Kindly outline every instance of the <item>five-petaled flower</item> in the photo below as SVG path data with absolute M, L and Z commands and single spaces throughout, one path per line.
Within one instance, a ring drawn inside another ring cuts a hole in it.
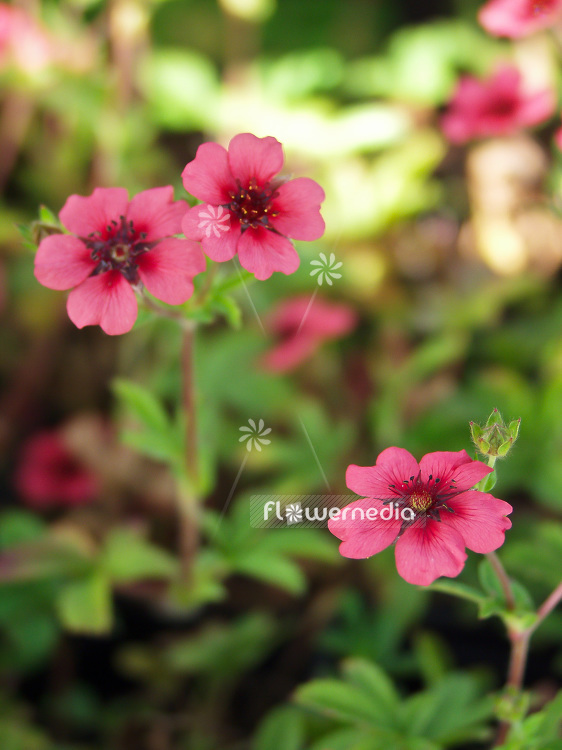
M 515 38 L 525 37 L 538 31 L 553 26 L 562 19 L 562 0 L 489 0 L 480 10 L 478 14 L 478 20 L 485 30 L 496 36 Z
M 294 369 L 315 353 L 325 341 L 340 338 L 349 333 L 357 325 L 357 317 L 352 308 L 345 304 L 332 302 L 320 299 L 311 300 L 303 296 L 297 296 L 283 301 L 272 313 L 269 318 L 269 327 L 278 338 L 278 343 L 264 355 L 262 362 L 265 369 L 274 372 L 286 372 Z
M 489 78 L 482 80 L 469 76 L 461 77 L 447 111 L 442 119 L 442 129 L 447 138 L 454 143 L 464 143 L 472 139 L 513 134 L 525 128 L 534 126 L 549 118 L 554 111 L 555 103 L 553 92 L 546 90 L 530 93 L 523 90 L 521 73 L 514 67 L 507 64 L 496 70 Z
M 185 166 L 182 176 L 186 190 L 205 203 L 191 208 L 183 219 L 182 226 L 185 236 L 201 242 L 204 252 L 212 259 L 219 262 L 230 260 L 237 254 L 241 265 L 261 280 L 268 279 L 275 270 L 287 274 L 295 272 L 299 265 L 299 257 L 289 238 L 300 240 L 316 240 L 324 234 L 325 225 L 320 213 L 320 205 L 324 199 L 324 191 L 316 182 L 308 178 L 301 178 L 285 181 L 276 176 L 283 166 L 284 157 L 281 144 L 273 137 L 260 138 L 248 133 L 236 135 L 230 142 L 228 150 L 216 143 L 204 143 L 197 150 L 196 158 Z
M 193 294 L 193 277 L 205 270 L 205 257 L 196 242 L 172 236 L 181 232 L 181 220 L 187 208 L 184 201 L 173 201 L 173 187 L 167 186 L 147 190 L 138 194 L 129 201 L 127 191 L 121 188 L 96 188 L 89 197 L 71 195 L 60 212 L 60 221 L 72 234 L 53 234 L 42 240 L 36 253 L 35 274 L 39 282 L 48 288 L 62 290 L 73 289 L 68 298 L 67 309 L 70 318 L 78 328 L 99 324 L 107 334 L 123 334 L 131 329 L 137 317 L 137 301 L 133 288 L 143 286 L 157 298 L 171 305 L 184 303 Z
M 398 573 L 409 583 L 427 586 L 440 576 L 455 577 L 460 573 L 467 557 L 465 547 L 479 553 L 488 553 L 503 545 L 506 530 L 512 526 L 506 515 L 513 510 L 509 504 L 488 494 L 471 488 L 493 469 L 469 457 L 466 451 L 428 453 L 418 463 L 406 449 L 392 447 L 382 451 L 373 467 L 349 466 L 346 475 L 347 487 L 365 498 L 352 503 L 328 523 L 330 531 L 341 540 L 340 553 L 349 558 L 366 558 L 378 553 L 396 541 L 395 554 Z M 400 512 L 380 514 L 390 502 Z M 374 519 L 360 512 L 375 508 L 378 513 Z

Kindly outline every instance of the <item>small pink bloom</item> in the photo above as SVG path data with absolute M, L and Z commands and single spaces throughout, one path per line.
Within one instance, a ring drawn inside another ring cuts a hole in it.
M 38 509 L 62 506 L 72 506 L 86 503 L 94 499 L 98 491 L 98 484 L 96 479 L 70 452 L 60 434 L 55 431 L 47 431 L 36 434 L 26 442 L 21 453 L 14 477 L 14 484 L 25 505 Z
M 39 71 L 51 62 L 54 54 L 53 46 L 46 33 L 32 17 L 22 9 L 0 2 L 0 67 L 12 65 L 28 73 Z
M 70 319 L 79 327 L 99 324 L 106 333 L 112 335 L 125 333 L 131 329 L 137 317 L 137 301 L 133 288 L 142 283 L 151 294 L 166 303 L 175 305 L 184 303 L 193 293 L 193 277 L 205 270 L 205 259 L 199 246 L 190 240 L 176 238 L 172 236 L 181 232 L 181 220 L 187 208 L 184 201 L 173 201 L 173 188 L 169 186 L 150 189 L 140 193 L 129 201 L 127 191 L 121 188 L 96 188 L 89 197 L 71 195 L 60 212 L 61 222 L 73 235 L 56 234 L 48 236 L 40 243 L 35 260 L 35 276 L 43 286 L 59 290 L 73 289 L 68 298 L 67 308 Z
M 181 224 L 186 237 L 201 242 L 204 251 L 212 259 L 219 262 L 230 260 L 238 253 L 241 265 L 261 280 L 268 279 L 276 270 L 289 275 L 298 269 L 300 260 L 289 238 L 300 240 L 314 240 L 321 237 L 326 227 L 320 213 L 320 205 L 325 198 L 323 189 L 311 179 L 299 178 L 288 181 L 275 177 L 282 167 L 284 159 L 281 144 L 273 137 L 258 138 L 251 133 L 236 135 L 230 142 L 228 151 L 217 143 L 205 143 L 198 148 L 196 158 L 185 166 L 182 176 L 185 189 L 204 203 L 189 210 Z
M 349 306 L 316 299 L 311 303 L 310 298 L 299 296 L 282 302 L 272 314 L 269 321 L 271 331 L 281 339 L 263 358 L 263 367 L 274 372 L 286 372 L 294 369 L 313 354 L 326 341 L 344 336 L 354 328 L 357 322 L 356 314 Z
M 513 38 L 519 38 L 524 37 L 543 29 L 551 27 L 557 23 L 562 18 L 562 0 L 490 0 L 479 10 L 478 19 L 483 28 L 492 35 Z
M 429 453 L 418 463 L 406 449 L 392 447 L 381 452 L 374 467 L 349 466 L 346 475 L 347 487 L 365 497 L 350 504 L 328 523 L 330 531 L 341 540 L 340 553 L 348 558 L 365 558 L 374 555 L 396 541 L 395 554 L 398 572 L 409 584 L 428 585 L 441 576 L 455 577 L 461 572 L 467 557 L 465 547 L 479 553 L 491 553 L 503 544 L 506 530 L 512 526 L 507 516 L 513 509 L 508 503 L 471 488 L 493 470 L 487 466 L 470 458 L 466 451 Z M 377 509 L 370 514 L 375 517 L 369 520 L 367 509 Z
M 460 79 L 448 109 L 442 120 L 442 129 L 447 138 L 454 143 L 464 143 L 472 139 L 513 134 L 525 128 L 534 126 L 549 118 L 554 111 L 555 103 L 553 92 L 549 90 L 532 93 L 523 92 L 521 76 L 518 70 L 512 66 L 501 66 L 489 79 L 481 80 L 467 75 Z
M 558 149 L 562 150 L 562 127 L 559 127 L 555 133 L 554 138 L 556 144 L 558 148 Z

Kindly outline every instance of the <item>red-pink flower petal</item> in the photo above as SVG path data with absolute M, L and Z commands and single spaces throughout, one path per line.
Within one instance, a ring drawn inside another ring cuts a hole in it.
M 562 127 L 561 127 L 557 129 L 557 130 L 554 137 L 555 142 L 558 149 L 562 150 Z
M 425 526 L 414 524 L 405 530 L 403 534 L 396 543 L 395 554 L 398 573 L 408 582 L 412 584 L 426 586 L 431 584 L 437 578 L 441 576 L 455 577 L 461 572 L 467 557 L 463 538 L 459 532 L 450 526 L 431 520 L 427 520 Z
M 94 232 L 101 232 L 105 238 L 106 228 L 112 220 L 119 221 L 120 216 L 126 216 L 128 201 L 127 189 L 122 188 L 96 188 L 90 196 L 70 195 L 59 214 L 61 222 L 68 230 L 81 237 L 85 237 Z
M 181 232 L 181 221 L 190 206 L 184 201 L 174 201 L 173 194 L 173 186 L 164 186 L 142 191 L 133 197 L 129 204 L 127 211 L 127 219 L 133 222 L 134 230 L 139 233 L 145 233 L 147 242 L 161 239 Z
M 288 239 L 262 227 L 255 229 L 248 229 L 243 233 L 238 243 L 238 253 L 240 262 L 243 267 L 254 274 L 257 280 L 264 280 L 270 277 L 272 273 L 277 271 L 287 274 L 294 273 L 299 267 L 300 259 L 296 251 Z M 207 253 L 204 242 L 203 247 Z
M 274 177 L 282 168 L 284 159 L 282 145 L 273 137 L 259 138 L 249 133 L 244 133 L 236 136 L 230 141 L 228 152 L 228 159 L 231 171 L 235 178 L 240 180 L 242 187 L 246 188 L 252 178 L 258 185 L 262 187 Z
M 295 368 L 311 356 L 320 345 L 320 340 L 315 337 L 301 333 L 290 338 L 278 344 L 265 354 L 262 359 L 262 364 L 264 368 L 272 372 L 287 372 Z
M 42 285 L 52 289 L 61 290 L 70 289 L 85 280 L 96 267 L 96 262 L 92 260 L 90 251 L 78 238 L 68 235 L 57 234 L 48 236 L 41 241 L 35 257 L 35 276 Z
M 369 557 L 388 547 L 396 539 L 402 524 L 400 517 L 396 520 L 394 511 L 373 498 L 366 498 L 354 502 L 342 509 L 342 513 L 339 517 L 328 520 L 328 527 L 331 533 L 342 540 L 339 550 L 342 555 L 349 558 L 358 559 Z M 366 514 L 369 509 L 377 510 L 377 516 L 370 520 Z M 391 518 L 387 520 L 380 517 L 380 513 L 386 508 L 385 514 L 390 511 Z
M 270 222 L 278 232 L 293 239 L 310 241 L 318 239 L 324 234 L 325 224 L 320 212 L 320 205 L 325 199 L 324 190 L 314 180 L 307 178 L 298 178 L 284 183 L 277 188 L 278 195 L 272 203 L 272 209 L 279 214 L 270 218 Z
M 47 431 L 36 434 L 25 443 L 14 476 L 14 481 L 16 488 L 26 505 L 38 509 L 63 505 L 76 505 L 91 501 L 98 491 L 98 483 L 95 477 L 80 464 L 69 451 L 59 433 Z
M 181 304 L 193 295 L 193 277 L 205 270 L 205 258 L 198 244 L 189 240 L 170 238 L 162 241 L 156 247 L 138 258 L 138 269 L 141 280 L 152 295 L 168 304 L 175 305 Z
M 539 30 L 550 27 L 559 21 L 562 11 L 562 0 L 501 0 L 491 0 L 480 8 L 478 15 L 479 23 L 492 35 L 513 38 L 520 38 L 534 33 Z
M 403 494 L 403 490 L 408 488 L 410 477 L 417 477 L 420 469 L 416 460 L 407 450 L 396 447 L 389 447 L 379 455 L 375 466 L 365 467 L 354 465 L 349 466 L 346 473 L 346 483 L 348 488 L 360 495 L 384 499 L 391 498 L 395 495 Z
M 200 241 L 204 239 L 219 240 L 226 239 L 226 236 L 231 228 L 240 226 L 236 217 L 232 216 L 229 210 L 222 206 L 215 206 L 208 204 L 203 204 L 189 209 L 182 220 L 182 229 L 184 234 L 190 239 Z
M 231 172 L 226 149 L 218 144 L 210 142 L 200 145 L 197 151 L 195 159 L 187 164 L 182 173 L 182 178 L 185 189 L 200 200 L 215 205 L 226 204 L 230 202 L 229 192 L 236 189 L 236 182 Z
M 89 325 L 99 324 L 108 335 L 117 335 L 128 332 L 133 326 L 137 316 L 137 301 L 134 293 L 130 285 L 118 271 L 110 271 L 96 276 L 89 277 L 70 293 L 67 303 L 67 311 L 72 322 L 79 328 Z
M 428 482 L 431 474 L 433 483 L 438 477 L 440 480 L 440 487 L 445 489 L 454 481 L 454 490 L 459 491 L 467 490 L 493 471 L 490 467 L 483 463 L 472 459 L 465 450 L 455 452 L 445 451 L 426 454 L 420 461 L 421 477 L 423 482 Z
M 471 490 L 450 499 L 447 504 L 453 512 L 445 510 L 440 511 L 441 524 L 455 529 L 463 538 L 465 546 L 477 553 L 488 553 L 499 548 L 505 542 L 505 531 L 511 527 L 511 522 L 506 516 L 514 510 L 511 505 L 487 493 Z

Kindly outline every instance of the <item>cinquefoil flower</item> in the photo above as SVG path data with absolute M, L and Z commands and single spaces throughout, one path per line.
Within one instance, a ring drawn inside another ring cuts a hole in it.
M 329 530 L 341 540 L 340 553 L 348 558 L 368 558 L 396 542 L 395 554 L 398 573 L 409 583 L 427 586 L 440 576 L 455 577 L 461 572 L 467 557 L 465 547 L 481 554 L 491 552 L 503 544 L 506 530 L 512 526 L 506 515 L 513 510 L 509 504 L 488 494 L 471 488 L 493 469 L 469 457 L 466 451 L 429 453 L 418 462 L 406 449 L 391 447 L 382 452 L 373 467 L 349 466 L 346 475 L 347 487 L 365 498 L 352 503 L 328 523 Z M 370 521 L 366 514 L 367 509 L 377 509 L 376 517 Z M 382 516 L 381 512 L 390 502 L 395 510 Z

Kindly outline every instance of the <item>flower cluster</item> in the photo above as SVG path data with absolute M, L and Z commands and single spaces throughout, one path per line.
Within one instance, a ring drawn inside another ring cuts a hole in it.
M 465 547 L 482 554 L 494 551 L 503 544 L 505 532 L 512 524 L 506 516 L 513 510 L 509 504 L 486 493 L 471 488 L 492 471 L 490 467 L 469 457 L 466 451 L 429 453 L 418 462 L 406 449 L 392 447 L 382 451 L 373 467 L 349 466 L 346 477 L 348 487 L 365 498 L 351 504 L 347 513 L 329 521 L 329 530 L 341 540 L 340 553 L 348 558 L 364 558 L 372 556 L 396 542 L 395 553 L 398 572 L 409 583 L 427 586 L 440 576 L 455 577 L 460 573 L 467 557 Z M 395 514 L 386 520 L 379 512 L 391 501 L 395 507 L 411 510 L 406 521 L 403 514 Z M 372 519 L 354 516 L 353 508 L 379 508 L 378 518 Z
M 153 188 L 140 193 L 130 200 L 123 188 L 96 188 L 89 197 L 71 195 L 60 213 L 60 222 L 71 234 L 53 233 L 41 240 L 36 256 L 35 276 L 42 285 L 59 290 L 72 289 L 67 304 L 68 315 L 78 327 L 99 324 L 106 333 L 113 335 L 130 331 L 137 317 L 136 291 L 148 290 L 154 297 L 170 305 L 182 304 L 193 294 L 193 277 L 205 270 L 205 260 L 201 248 L 214 261 L 226 261 L 238 255 L 241 264 L 259 279 L 266 279 L 275 271 L 291 274 L 299 267 L 299 257 L 289 238 L 312 241 L 324 233 L 324 223 L 319 210 L 325 194 L 316 182 L 305 177 L 286 181 L 276 176 L 283 164 L 283 147 L 274 137 L 259 138 L 246 132 L 232 139 L 228 151 L 218 144 L 206 143 L 199 148 L 195 159 L 184 168 L 183 178 L 186 189 L 206 203 L 190 209 L 184 201 L 174 201 L 172 187 Z M 177 237 L 183 231 L 185 238 Z

